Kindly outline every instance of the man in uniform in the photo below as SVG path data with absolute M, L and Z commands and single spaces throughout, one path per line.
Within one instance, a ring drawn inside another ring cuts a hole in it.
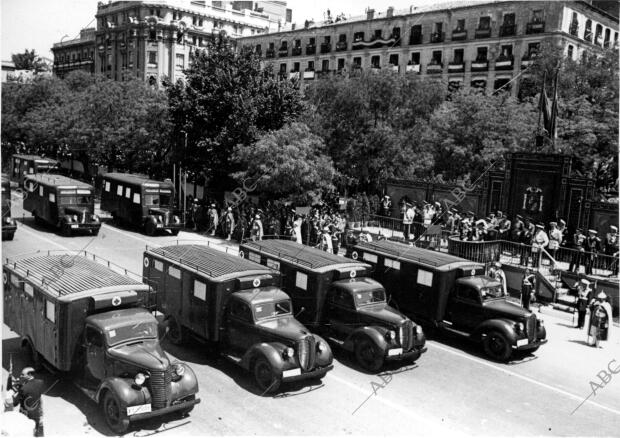
M 34 420 L 35 424 L 34 436 L 39 437 L 44 436 L 43 419 L 42 396 L 44 389 L 44 382 L 39 379 L 35 379 L 34 374 L 35 370 L 31 367 L 26 367 L 21 372 L 19 379 L 15 382 L 10 377 L 11 388 L 7 387 L 12 397 L 12 406 L 19 406 L 20 412 L 25 415 L 30 419 Z
M 232 234 L 235 228 L 235 221 L 233 212 L 231 207 L 228 207 L 224 219 L 225 228 L 225 232 L 227 236 L 226 240 L 230 241 L 231 240 Z
M 530 310 L 530 302 L 533 289 L 534 291 L 535 280 L 535 276 L 529 268 L 526 268 L 522 281 L 521 295 L 521 299 L 522 305 L 526 310 Z
M 522 220 L 522 216 L 520 215 L 516 215 L 516 218 L 512 227 L 511 234 L 511 240 L 514 242 L 520 242 L 521 240 L 521 236 L 523 232 L 524 224 Z
M 549 243 L 548 248 L 553 258 L 557 260 L 557 252 L 561 244 L 563 238 L 562 233 L 559 229 L 556 222 L 549 222 L 550 229 L 549 234 Z
M 609 258 L 607 265 L 614 275 L 618 275 L 618 259 L 617 259 L 619 250 L 618 229 L 615 225 L 610 226 L 610 231 L 606 235 L 604 245 L 604 252 Z
M 535 229 L 536 230 L 532 240 L 533 266 L 537 266 L 542 250 L 549 245 L 549 238 L 542 224 L 536 224 Z
M 412 204 L 407 202 L 404 207 L 403 218 L 403 231 L 405 240 L 408 241 L 410 240 L 410 231 L 411 225 L 415 216 L 415 212 Z
M 498 210 L 498 216 L 499 220 L 498 227 L 498 240 L 509 240 L 509 234 L 511 226 L 511 222 L 504 213 Z
M 573 236 L 572 247 L 574 251 L 569 266 L 569 271 L 572 272 L 579 273 L 580 267 L 583 261 L 585 250 L 584 243 L 585 245 L 586 236 L 582 232 L 582 230 L 578 228 Z
M 584 244 L 586 252 L 589 252 L 586 259 L 586 275 L 592 275 L 592 269 L 598 257 L 598 254 L 601 250 L 601 240 L 597 236 L 597 231 L 592 229 L 588 230 L 588 236 Z

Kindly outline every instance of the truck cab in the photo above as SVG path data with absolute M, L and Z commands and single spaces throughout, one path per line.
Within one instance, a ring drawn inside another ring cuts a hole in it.
M 304 323 L 324 336 L 334 345 L 354 354 L 358 363 L 366 370 L 374 372 L 379 371 L 386 361 L 416 361 L 426 349 L 423 328 L 387 304 L 385 290 L 381 284 L 368 276 L 370 266 L 364 263 L 347 261 L 341 257 L 287 240 L 267 240 L 259 242 L 246 242 L 240 246 L 240 255 L 282 272 L 284 289 L 290 294 L 296 312 Z
M 11 188 L 9 179 L 3 175 L 1 178 L 1 201 L 2 223 L 2 240 L 13 240 L 14 235 L 17 228 L 16 223 L 11 214 Z
M 103 185 L 101 197 L 101 209 L 109 212 L 116 222 L 127 224 L 140 229 L 147 235 L 161 234 L 169 231 L 173 235 L 177 235 L 183 227 L 182 214 L 175 207 L 175 192 L 173 183 L 169 181 L 160 181 L 152 180 L 145 176 L 123 173 L 106 173 L 103 178 Z
M 176 412 L 186 415 L 197 402 L 198 383 L 192 370 L 185 364 L 170 360 L 161 347 L 158 337 L 158 322 L 148 309 L 152 296 L 150 287 L 128 276 L 128 271 L 88 253 L 72 254 L 50 254 L 38 255 L 7 261 L 3 268 L 4 316 L 6 324 L 21 337 L 22 345 L 31 351 L 33 365 L 45 364 L 54 371 L 70 379 L 91 399 L 100 405 L 108 427 L 116 434 L 124 434 L 132 422 Z
M 99 216 L 95 214 L 94 199 L 94 188 L 90 185 L 78 180 L 59 175 L 38 174 L 26 177 L 24 182 L 27 193 L 23 199 L 23 206 L 25 210 L 31 212 L 37 222 L 46 223 L 59 229 L 63 235 L 68 236 L 78 233 L 89 233 L 96 236 L 100 230 L 101 224 Z
M 499 361 L 508 361 L 516 351 L 535 352 L 546 340 L 546 332 L 543 321 L 504 294 L 501 283 L 484 275 L 484 265 L 451 255 L 387 241 L 372 243 L 358 243 L 348 248 L 347 255 L 354 259 L 360 258 L 374 266 L 373 277 L 380 280 L 398 308 L 413 319 L 432 328 L 452 333 L 481 343 L 487 356 Z
M 169 339 L 174 343 L 180 344 L 193 337 L 215 347 L 221 354 L 253 375 L 256 384 L 263 393 L 271 393 L 277 391 L 283 382 L 324 377 L 332 367 L 333 356 L 330 347 L 324 339 L 312 333 L 293 316 L 290 297 L 279 288 L 280 278 L 279 273 L 254 263 L 206 246 L 198 245 L 176 245 L 157 248 L 147 248 L 144 254 L 143 278 L 157 290 L 157 309 L 164 314 L 170 330 Z

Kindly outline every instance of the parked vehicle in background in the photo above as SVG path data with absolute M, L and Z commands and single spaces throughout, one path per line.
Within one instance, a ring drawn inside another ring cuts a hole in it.
M 94 212 L 94 190 L 92 186 L 78 180 L 59 175 L 42 174 L 28 175 L 24 183 L 27 192 L 23 200 L 23 206 L 25 210 L 31 212 L 37 222 L 43 222 L 58 228 L 64 236 L 69 236 L 82 232 L 87 232 L 96 236 L 100 230 L 101 224 L 100 218 Z
M 165 315 L 169 325 L 168 338 L 175 343 L 182 343 L 191 335 L 215 347 L 227 358 L 253 374 L 256 384 L 264 393 L 277 391 L 281 383 L 312 378 L 322 378 L 333 368 L 331 348 L 323 339 L 313 334 L 293 316 L 291 301 L 288 295 L 279 289 L 280 275 L 277 271 L 206 246 L 196 245 L 177 245 L 157 248 L 147 248 L 144 254 L 143 266 L 143 277 L 157 292 L 157 309 Z
M 404 360 L 415 361 L 426 351 L 424 334 L 421 327 L 387 304 L 385 291 L 382 285 L 369 277 L 371 266 L 288 240 L 265 240 L 258 242 L 247 241 L 240 246 L 240 256 L 280 271 L 283 279 L 283 288 L 290 296 L 301 321 L 309 327 L 346 351 L 354 353 L 357 361 L 363 368 L 373 372 L 380 370 L 386 361 Z
M 122 173 L 106 173 L 103 178 L 103 184 L 101 196 L 101 209 L 110 213 L 115 221 L 139 228 L 149 236 L 168 231 L 173 235 L 177 235 L 184 225 L 181 212 L 175 208 L 175 190 L 172 181 L 158 181 L 152 180 L 145 176 Z
M 111 263 L 84 252 L 79 254 L 62 254 L 49 252 L 45 255 L 30 256 L 16 260 L 7 260 L 3 267 L 4 319 L 9 328 L 20 335 L 22 346 L 30 350 L 32 362 L 37 368 L 42 364 L 72 380 L 87 396 L 99 404 L 109 427 L 117 434 L 123 434 L 134 421 L 176 412 L 188 414 L 197 403 L 198 383 L 192 370 L 185 364 L 171 361 L 161 347 L 158 338 L 158 322 L 148 309 L 152 299 L 151 288 Z
M 1 177 L 1 200 L 2 222 L 2 240 L 13 240 L 14 235 L 17 228 L 16 223 L 11 214 L 11 188 L 9 179 L 3 175 Z
M 27 176 L 38 174 L 51 173 L 57 173 L 58 165 L 57 161 L 52 159 L 42 157 L 38 155 L 20 154 L 13 154 L 11 161 L 11 167 L 10 180 L 18 183 L 20 187 L 24 187 L 24 181 Z
M 355 260 L 361 260 L 373 266 L 373 278 L 382 283 L 398 309 L 415 320 L 430 327 L 459 335 L 482 343 L 485 353 L 497 361 L 508 361 L 515 351 L 536 351 L 546 340 L 546 331 L 542 320 L 538 319 L 535 314 L 522 308 L 519 304 L 509 301 L 500 282 L 484 275 L 484 265 L 451 255 L 388 241 L 381 241 L 374 243 L 357 243 L 347 248 L 347 256 Z

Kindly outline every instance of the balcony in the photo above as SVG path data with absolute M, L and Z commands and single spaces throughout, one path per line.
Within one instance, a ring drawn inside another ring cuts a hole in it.
M 298 79 L 300 78 L 300 72 L 298 71 L 293 71 L 289 72 L 288 78 L 291 80 Z
M 475 38 L 489 38 L 491 35 L 491 28 L 479 28 L 475 30 Z
M 266 50 L 265 57 L 268 58 L 274 58 L 275 56 L 275 50 L 274 48 L 270 48 Z
M 462 62 L 450 62 L 448 66 L 448 72 L 451 73 L 460 73 L 464 72 L 464 63 Z
M 409 41 L 409 45 L 413 45 L 422 44 L 423 36 L 422 34 L 412 34 L 410 37 Z
M 303 73 L 303 79 L 308 80 L 313 80 L 315 77 L 315 71 L 313 70 L 305 70 Z
M 428 74 L 434 74 L 441 73 L 443 69 L 443 64 L 441 63 L 430 63 L 427 65 L 426 72 Z
M 569 34 L 573 36 L 578 37 L 579 27 L 578 21 L 572 21 L 569 27 Z
M 325 78 L 332 75 L 333 73 L 333 71 L 329 70 L 324 70 L 316 72 L 316 77 L 319 79 Z
M 336 51 L 346 51 L 348 47 L 348 45 L 346 41 L 340 41 L 336 43 Z
M 445 33 L 441 32 L 435 32 L 431 34 L 430 42 L 433 43 L 439 43 L 444 42 L 445 38 Z
M 332 48 L 331 43 L 321 43 L 320 48 L 320 52 L 321 54 L 330 53 Z
M 530 34 L 543 33 L 545 30 L 545 22 L 543 21 L 534 21 L 536 22 L 527 23 L 526 30 L 526 34 Z
M 521 64 L 522 68 L 527 68 L 533 64 L 534 62 L 535 54 L 530 54 L 525 56 L 524 56 L 521 61 Z
M 283 71 L 282 71 L 278 73 L 278 77 L 280 80 L 284 80 L 287 79 L 287 73 Z
M 592 39 L 593 35 L 591 31 L 590 30 L 586 30 L 583 38 L 585 41 L 592 42 Z
M 603 46 L 603 39 L 602 35 L 597 35 L 594 40 L 594 44 L 595 44 L 601 47 Z
M 312 55 L 316 53 L 316 45 L 312 44 L 307 44 L 306 47 L 306 55 Z
M 300 56 L 302 53 L 302 48 L 299 46 L 297 46 L 292 48 L 292 52 L 291 55 L 294 56 Z
M 408 64 L 405 71 L 408 73 L 415 73 L 419 74 L 420 72 L 420 64 Z
M 513 68 L 513 62 L 514 60 L 513 56 L 499 56 L 495 62 L 495 70 L 512 70 Z
M 459 41 L 466 40 L 467 38 L 467 32 L 466 30 L 458 29 L 454 29 L 452 33 L 452 41 Z
M 612 47 L 612 44 L 610 40 L 606 40 L 608 41 L 604 41 L 604 43 L 603 47 L 607 49 Z
M 477 61 L 472 61 L 471 67 L 471 71 L 473 72 L 486 71 L 488 70 L 488 60 L 475 60 Z
M 379 73 L 381 69 L 381 67 L 377 65 L 372 65 L 370 69 L 370 72 L 373 73 Z
M 278 51 L 278 56 L 280 57 L 284 57 L 288 56 L 288 48 L 284 47 L 280 47 Z
M 505 24 L 500 27 L 500 37 L 515 36 L 517 32 L 517 26 L 514 24 Z
M 400 69 L 399 65 L 394 65 L 392 64 L 388 66 L 388 70 L 394 72 L 399 72 L 400 70 Z

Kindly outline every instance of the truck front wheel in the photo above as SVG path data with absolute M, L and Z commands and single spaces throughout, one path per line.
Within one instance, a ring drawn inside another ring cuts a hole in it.
M 150 220 L 146 222 L 144 227 L 145 233 L 145 234 L 149 236 L 153 236 L 155 234 L 156 230 L 156 225 Z
M 512 353 L 511 345 L 510 344 L 504 335 L 496 331 L 490 331 L 483 341 L 484 350 L 486 354 L 497 361 L 504 362 L 508 361 Z
M 276 376 L 269 362 L 262 357 L 257 359 L 254 365 L 254 377 L 257 385 L 263 394 L 277 391 L 281 383 L 281 379 Z
M 121 435 L 125 433 L 129 426 L 129 419 L 125 413 L 123 408 L 116 394 L 111 391 L 106 391 L 102 403 L 102 407 L 106 422 L 109 428 L 115 433 Z
M 364 338 L 355 343 L 355 356 L 358 363 L 366 370 L 373 372 L 379 371 L 382 367 L 384 362 L 383 351 L 379 348 L 370 339 Z

